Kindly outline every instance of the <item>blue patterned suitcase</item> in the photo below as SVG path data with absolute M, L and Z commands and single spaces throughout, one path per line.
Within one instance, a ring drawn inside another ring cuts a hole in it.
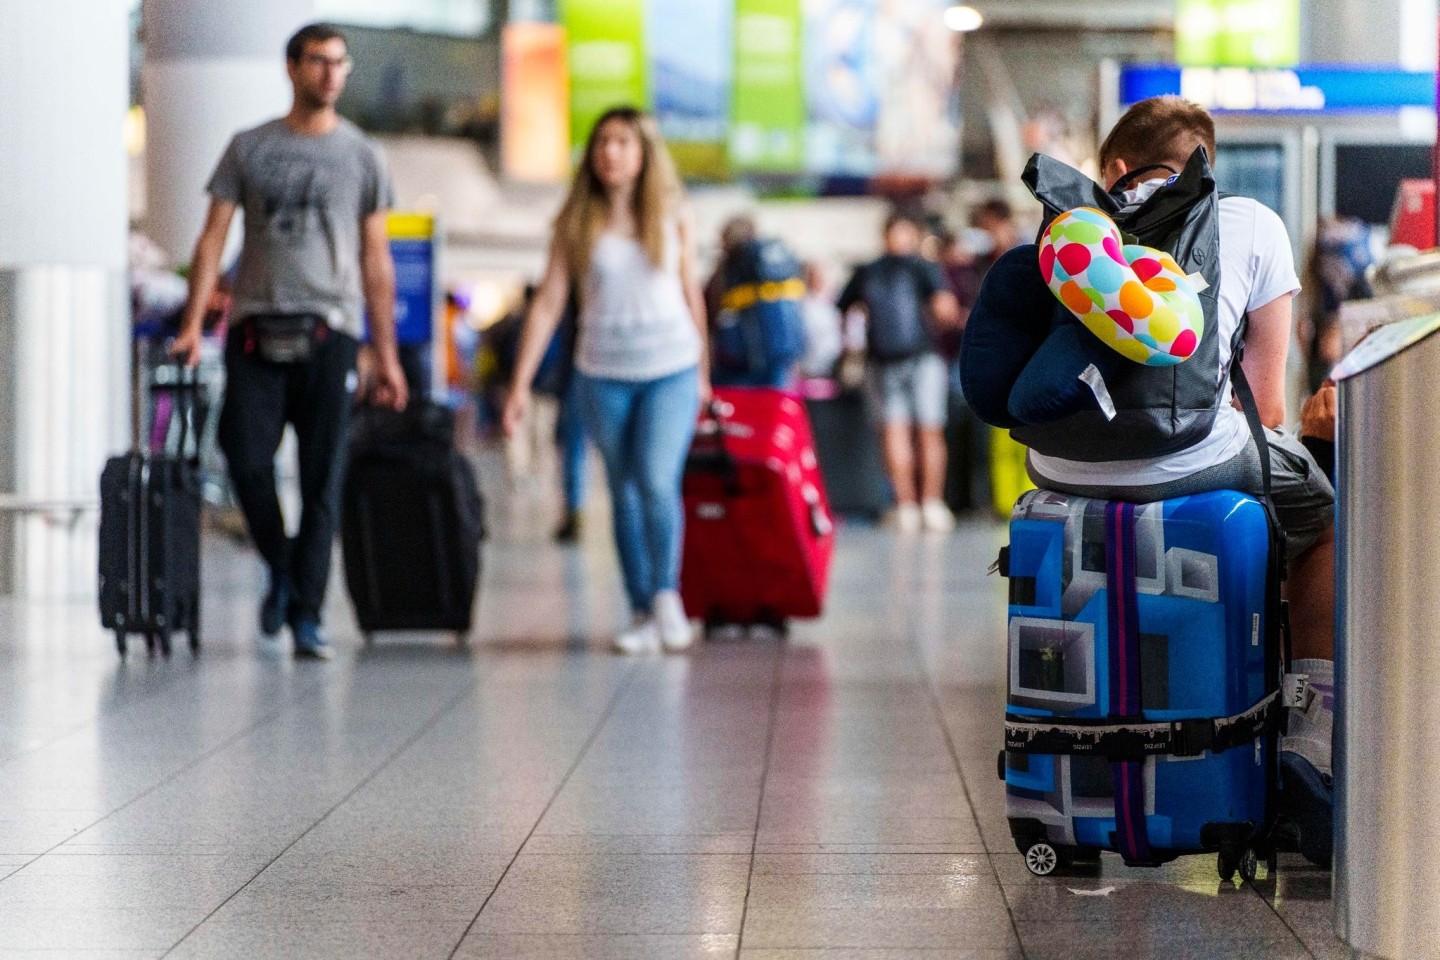
M 1144 505 L 1089 499 L 1038 490 L 1016 503 L 1001 568 L 1010 581 L 1006 747 L 1000 762 L 1012 835 L 1033 873 L 1044 875 L 1073 862 L 1094 861 L 1102 850 L 1118 851 L 1129 864 L 1156 865 L 1188 853 L 1218 852 L 1221 877 L 1253 879 L 1259 856 L 1272 857 L 1276 707 L 1283 615 L 1265 505 L 1253 497 L 1226 490 Z

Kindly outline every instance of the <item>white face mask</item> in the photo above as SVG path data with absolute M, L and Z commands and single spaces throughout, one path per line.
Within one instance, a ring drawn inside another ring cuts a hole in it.
M 958 239 L 960 247 L 973 256 L 986 256 L 994 252 L 996 245 L 993 237 L 985 230 L 974 227 L 969 227 L 960 231 Z

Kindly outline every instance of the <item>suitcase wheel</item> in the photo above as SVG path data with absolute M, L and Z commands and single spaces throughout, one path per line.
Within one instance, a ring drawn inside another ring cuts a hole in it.
M 1060 865 L 1060 855 L 1056 848 L 1046 841 L 1040 841 L 1031 844 L 1025 851 L 1025 863 L 1030 872 L 1036 876 L 1043 877 L 1051 875 Z
M 115 629 L 115 641 L 118 652 L 121 657 L 126 656 L 128 645 L 127 635 L 124 629 Z
M 1259 856 L 1253 847 L 1248 846 L 1241 848 L 1222 848 L 1217 857 L 1217 873 L 1223 882 L 1232 882 L 1237 872 L 1244 882 L 1255 882 L 1259 871 Z

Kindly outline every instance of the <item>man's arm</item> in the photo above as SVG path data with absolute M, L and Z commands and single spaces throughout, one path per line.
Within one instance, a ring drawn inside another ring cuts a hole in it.
M 1261 421 L 1267 427 L 1278 428 L 1286 421 L 1285 367 L 1291 338 L 1293 294 L 1287 293 L 1261 307 L 1251 310 L 1244 340 L 1243 369 L 1254 393 Z
M 387 229 L 387 210 L 379 210 L 364 217 L 362 224 L 361 268 L 363 289 L 368 313 L 370 341 L 376 355 L 376 382 L 373 395 L 375 404 L 401 410 L 408 404 L 408 388 L 398 355 L 395 322 L 395 273 Z
M 219 281 L 221 259 L 230 225 L 237 207 L 236 203 L 212 198 L 204 226 L 194 249 L 189 275 L 189 294 L 180 325 L 180 330 L 171 348 L 171 354 L 191 366 L 198 364 L 204 316 Z

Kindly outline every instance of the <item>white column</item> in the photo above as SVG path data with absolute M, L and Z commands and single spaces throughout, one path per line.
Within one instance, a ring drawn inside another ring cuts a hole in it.
M 290 106 L 290 89 L 285 70 L 284 44 L 294 31 L 314 18 L 315 0 L 145 0 L 141 10 L 145 34 L 145 61 L 141 76 L 147 124 L 146 181 L 148 203 L 145 230 L 177 264 L 188 263 L 209 202 L 203 188 L 228 140 L 237 131 L 283 114 Z
M 128 98 L 129 17 L 124 3 L 88 3 L 79 0 L 0 0 L 0 261 L 0 593 L 29 595 L 85 593 L 94 589 L 96 483 L 105 457 L 128 443 L 129 317 L 125 281 L 127 222 L 127 169 L 122 137 Z

